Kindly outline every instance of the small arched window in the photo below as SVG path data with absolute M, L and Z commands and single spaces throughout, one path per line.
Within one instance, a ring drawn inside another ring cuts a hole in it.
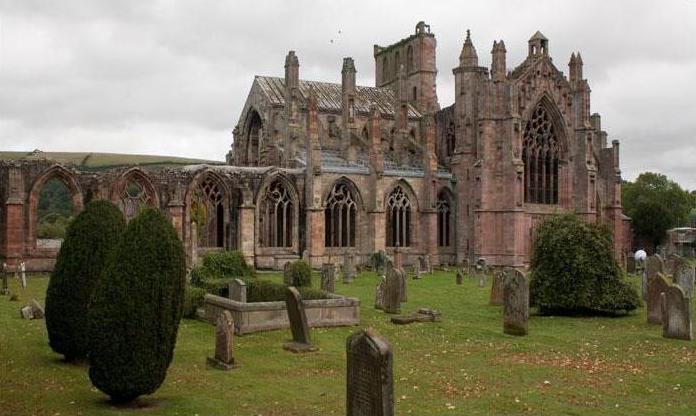
M 290 193 L 281 180 L 275 180 L 268 188 L 261 204 L 259 222 L 261 234 L 261 245 L 267 247 L 292 247 L 293 236 L 294 212 L 294 204 Z
M 449 197 L 444 190 L 438 194 L 438 199 L 436 205 L 437 212 L 438 240 L 438 246 L 443 247 L 450 247 L 452 243 L 452 205 Z
M 400 54 L 398 51 L 395 53 L 394 64 L 394 72 L 397 74 L 399 74 L 400 67 L 401 65 Z
M 450 122 L 448 126 L 445 134 L 446 146 L 446 156 L 450 157 L 454 154 L 456 142 L 455 126 L 453 122 Z
M 525 171 L 525 202 L 540 204 L 557 204 L 559 197 L 559 174 L 560 144 L 555 127 L 546 107 L 540 103 L 525 126 L 522 155 Z
M 386 217 L 387 225 L 387 246 L 392 247 L 407 247 L 411 245 L 412 209 L 411 202 L 403 188 L 400 186 L 396 186 L 387 199 L 387 208 Z
M 325 215 L 325 247 L 354 247 L 355 243 L 357 222 L 357 206 L 355 198 L 350 186 L 344 182 L 340 182 L 335 185 L 332 190 L 327 199 L 324 211 Z
M 412 46 L 409 46 L 407 50 L 407 72 L 410 74 L 414 69 L 414 61 L 413 50 Z

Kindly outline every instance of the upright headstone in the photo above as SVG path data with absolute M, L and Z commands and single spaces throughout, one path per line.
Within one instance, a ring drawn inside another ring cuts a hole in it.
M 641 284 L 643 299 L 647 301 L 648 289 L 649 281 L 654 278 L 657 277 L 658 273 L 662 273 L 664 270 L 664 263 L 661 256 L 659 254 L 652 255 L 647 257 L 644 276 Z M 659 305 L 659 299 L 658 302 Z
M 382 276 L 379 283 L 376 287 L 375 302 L 375 309 L 384 309 L 384 302 L 386 286 L 386 276 Z
M 348 337 L 346 346 L 347 362 L 347 394 L 346 411 L 348 416 L 394 416 L 394 408 L 393 365 L 391 348 L 387 341 L 371 329 L 359 331 Z
M 283 281 L 286 286 L 292 286 L 293 282 L 292 281 L 292 276 L 290 272 L 291 262 L 287 262 L 284 264 L 283 275 Z
M 458 285 L 462 285 L 464 277 L 461 269 L 459 270 L 457 270 L 456 277 L 456 284 Z
M 354 260 L 354 255 L 346 255 L 343 259 L 343 283 L 351 283 L 354 279 L 356 274 L 356 270 Z
M 386 275 L 384 289 L 384 293 L 382 305 L 382 309 L 387 313 L 396 314 L 400 313 L 400 305 L 402 297 L 402 290 L 404 278 L 401 270 L 395 267 L 391 261 L 387 261 L 386 270 Z
M 23 260 L 20 264 L 21 279 L 22 287 L 25 288 L 27 287 L 26 274 L 26 265 L 24 261 Z
M 321 289 L 328 293 L 335 293 L 335 278 L 334 273 L 335 269 L 334 264 L 330 263 L 325 263 L 322 265 L 321 276 Z
M 228 370 L 238 367 L 238 365 L 235 361 L 234 352 L 234 321 L 230 311 L 225 310 L 218 316 L 216 324 L 216 344 L 214 357 L 208 357 L 207 362 L 212 366 L 219 369 Z
M 403 268 L 399 268 L 400 290 L 401 298 L 401 302 L 406 302 L 408 301 L 407 292 L 407 285 L 408 281 L 406 272 Z
M 310 260 L 309 251 L 305 249 L 302 253 L 302 260 L 306 262 L 311 265 Z
M 499 306 L 503 305 L 503 293 L 504 279 L 504 275 L 503 270 L 495 271 L 492 286 L 489 304 L 492 305 Z
M 664 273 L 668 275 L 675 276 L 677 271 L 682 267 L 687 264 L 686 259 L 676 254 L 671 254 L 664 260 Z
M 233 279 L 229 284 L 229 299 L 239 302 L 247 303 L 247 289 L 246 284 L 243 280 L 239 279 Z
M 3 262 L 2 267 L 2 271 L 1 275 L 2 279 L 2 287 L 0 290 L 0 294 L 5 295 L 9 293 L 8 276 L 8 268 L 7 264 Z
M 422 278 L 421 276 L 421 272 L 420 268 L 416 265 L 413 266 L 413 271 L 412 276 L 414 280 L 418 280 Z
M 527 280 L 523 273 L 516 269 L 509 269 L 505 271 L 504 292 L 504 333 L 512 335 L 524 336 L 528 334 L 529 302 L 529 288 Z
M 661 295 L 661 305 L 663 332 L 663 337 L 686 340 L 692 340 L 691 300 L 685 296 L 683 289 L 676 285 L 670 285 Z
M 670 284 L 664 274 L 660 272 L 656 277 L 651 278 L 648 282 L 647 309 L 647 322 L 653 324 L 662 324 L 661 296 L 661 293 L 665 293 Z
M 481 288 L 483 288 L 487 286 L 487 275 L 485 274 L 480 274 L 479 277 L 478 287 Z
M 469 276 L 471 272 L 470 267 L 469 260 L 465 258 L 464 260 L 463 258 L 461 265 L 461 269 L 463 272 L 465 276 Z
M 286 289 L 286 306 L 292 334 L 293 338 L 293 342 L 284 344 L 282 348 L 296 353 L 305 352 L 316 351 L 316 347 L 313 346 L 311 342 L 309 327 L 303 303 L 300 295 L 297 289 L 291 286 Z
M 372 257 L 373 263 L 373 268 L 377 275 L 384 275 L 385 271 L 386 254 L 384 250 L 380 250 L 374 253 Z
M 682 267 L 677 270 L 674 276 L 674 280 L 676 284 L 680 286 L 684 291 L 686 298 L 693 298 L 694 283 L 696 271 L 692 265 L 685 263 Z

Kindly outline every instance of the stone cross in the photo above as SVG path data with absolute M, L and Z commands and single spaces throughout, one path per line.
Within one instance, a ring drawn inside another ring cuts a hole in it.
M 661 306 L 663 331 L 662 336 L 666 338 L 670 338 L 686 340 L 692 340 L 691 299 L 686 297 L 683 289 L 676 285 L 670 285 L 661 295 Z
M 234 321 L 230 311 L 225 310 L 218 316 L 216 324 L 216 345 L 214 357 L 207 357 L 208 364 L 216 368 L 224 370 L 228 370 L 239 367 L 235 361 L 234 352 Z
M 641 286 L 642 290 L 643 300 L 647 300 L 649 283 L 651 279 L 657 277 L 658 273 L 662 273 L 664 270 L 664 263 L 661 256 L 657 254 L 647 257 L 645 271 L 643 275 L 644 277 Z M 659 298 L 658 300 L 658 306 L 659 304 Z M 657 296 L 659 297 L 659 293 Z
M 505 278 L 504 283 L 504 333 L 512 335 L 524 336 L 528 334 L 529 302 L 529 288 L 527 280 L 523 273 L 516 269 L 507 269 L 504 274 Z
M 328 293 L 335 293 L 335 278 L 334 274 L 335 270 L 334 264 L 330 263 L 322 263 L 321 278 L 321 289 Z
M 20 264 L 21 279 L 22 287 L 25 288 L 27 287 L 26 274 L 26 266 L 24 261 L 23 260 Z
M 503 293 L 504 279 L 504 275 L 503 271 L 496 271 L 494 275 L 489 304 L 492 305 L 499 306 L 503 305 Z
M 282 348 L 296 353 L 316 351 L 316 347 L 311 344 L 310 332 L 305 310 L 300 293 L 295 287 L 289 286 L 286 291 L 286 306 L 292 334 L 293 338 L 292 342 L 284 344 Z
M 237 278 L 232 280 L 229 284 L 229 299 L 239 302 L 246 303 L 247 301 L 247 290 L 246 283 L 242 280 Z
M 686 297 L 693 298 L 694 283 L 696 271 L 693 266 L 692 266 L 685 262 L 675 273 L 674 278 L 675 283 L 681 287 L 684 291 Z
M 347 365 L 347 389 L 346 412 L 347 416 L 394 416 L 394 396 L 392 351 L 388 342 L 371 329 L 360 330 L 348 337 L 346 345 Z
M 458 285 L 462 285 L 464 277 L 461 269 L 459 270 L 457 270 L 456 277 L 456 284 Z
M 386 266 L 386 275 L 382 308 L 386 313 L 395 314 L 400 313 L 400 304 L 402 300 L 402 290 L 405 285 L 405 280 L 403 276 L 403 272 L 399 269 L 395 267 L 393 263 L 389 259 Z
M 661 293 L 665 292 L 670 285 L 665 275 L 660 272 L 656 277 L 651 278 L 648 282 L 647 307 L 647 322 L 653 324 L 662 324 Z

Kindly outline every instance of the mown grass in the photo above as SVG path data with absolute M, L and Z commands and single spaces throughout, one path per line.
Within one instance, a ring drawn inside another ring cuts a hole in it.
M 590 318 L 531 317 L 529 336 L 520 338 L 502 334 L 502 308 L 488 305 L 490 286 L 481 290 L 473 279 L 466 279 L 463 286 L 455 286 L 453 273 L 439 272 L 420 281 L 409 281 L 409 302 L 402 306 L 405 313 L 423 306 L 440 309 L 443 322 L 394 326 L 383 312 L 373 309 L 376 276 L 365 272 L 351 285 L 336 284 L 338 292 L 362 299 L 361 326 L 373 327 L 391 342 L 393 348 L 396 407 L 397 415 L 694 415 L 696 407 L 696 355 L 693 342 L 663 339 L 660 327 L 646 324 L 643 308 L 631 316 Z M 152 407 L 137 410 L 112 407 L 89 382 L 86 368 L 63 363 L 48 347 L 44 320 L 24 321 L 19 318 L 19 307 L 33 297 L 43 301 L 47 278 L 30 279 L 27 291 L 21 291 L 14 280 L 11 289 L 20 295 L 20 302 L 10 302 L 6 296 L 0 299 L 0 415 L 105 415 L 128 414 L 167 415 L 345 415 L 345 338 L 357 328 L 314 329 L 311 333 L 320 350 L 313 354 L 297 355 L 284 351 L 281 344 L 290 338 L 289 330 L 236 337 L 237 358 L 242 367 L 228 372 L 206 368 L 205 360 L 214 350 L 214 327 L 191 319 L 182 321 L 174 360 L 162 388 L 144 401 Z M 262 274 L 261 278 L 279 279 L 278 275 Z

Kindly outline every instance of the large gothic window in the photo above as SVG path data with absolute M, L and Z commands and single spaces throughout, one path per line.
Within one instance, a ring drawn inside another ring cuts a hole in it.
M 259 222 L 261 233 L 261 245 L 267 247 L 292 247 L 293 235 L 294 205 L 290 193 L 281 180 L 275 180 L 268 188 L 261 204 Z
M 524 162 L 525 172 L 525 181 L 524 186 L 525 202 L 541 204 L 558 204 L 560 144 L 554 125 L 546 107 L 540 104 L 535 110 L 531 118 L 526 125 L 524 133 L 522 158 Z
M 262 142 L 263 138 L 263 126 L 262 121 L 259 115 L 256 111 L 252 111 L 249 122 L 248 131 L 246 155 L 247 165 L 250 166 L 256 166 L 260 164 L 260 149 L 263 144 Z
M 455 129 L 455 125 L 451 122 L 448 126 L 445 134 L 446 146 L 446 153 L 447 157 L 451 157 L 454 153 L 456 141 Z
M 438 246 L 443 247 L 450 247 L 452 243 L 452 237 L 451 233 L 452 225 L 452 209 L 450 199 L 444 191 L 441 191 L 438 196 L 436 207 L 437 211 L 437 226 Z
M 327 199 L 325 209 L 325 247 L 354 247 L 356 234 L 357 207 L 354 195 L 350 187 L 347 183 L 342 182 L 335 185 L 332 190 Z
M 191 203 L 191 221 L 196 225 L 198 247 L 224 247 L 224 193 L 219 183 L 210 176 L 201 181 L 195 190 Z
M 144 185 L 141 182 L 134 179 L 129 179 L 126 183 L 121 193 L 119 201 L 119 205 L 127 221 L 131 220 L 139 213 L 141 209 L 152 204 L 153 202 L 151 197 Z
M 387 246 L 392 247 L 402 247 L 411 245 L 412 209 L 411 203 L 405 191 L 401 186 L 396 186 L 387 199 Z
M 414 61 L 413 50 L 412 46 L 408 46 L 407 53 L 407 71 L 409 75 L 414 69 Z

